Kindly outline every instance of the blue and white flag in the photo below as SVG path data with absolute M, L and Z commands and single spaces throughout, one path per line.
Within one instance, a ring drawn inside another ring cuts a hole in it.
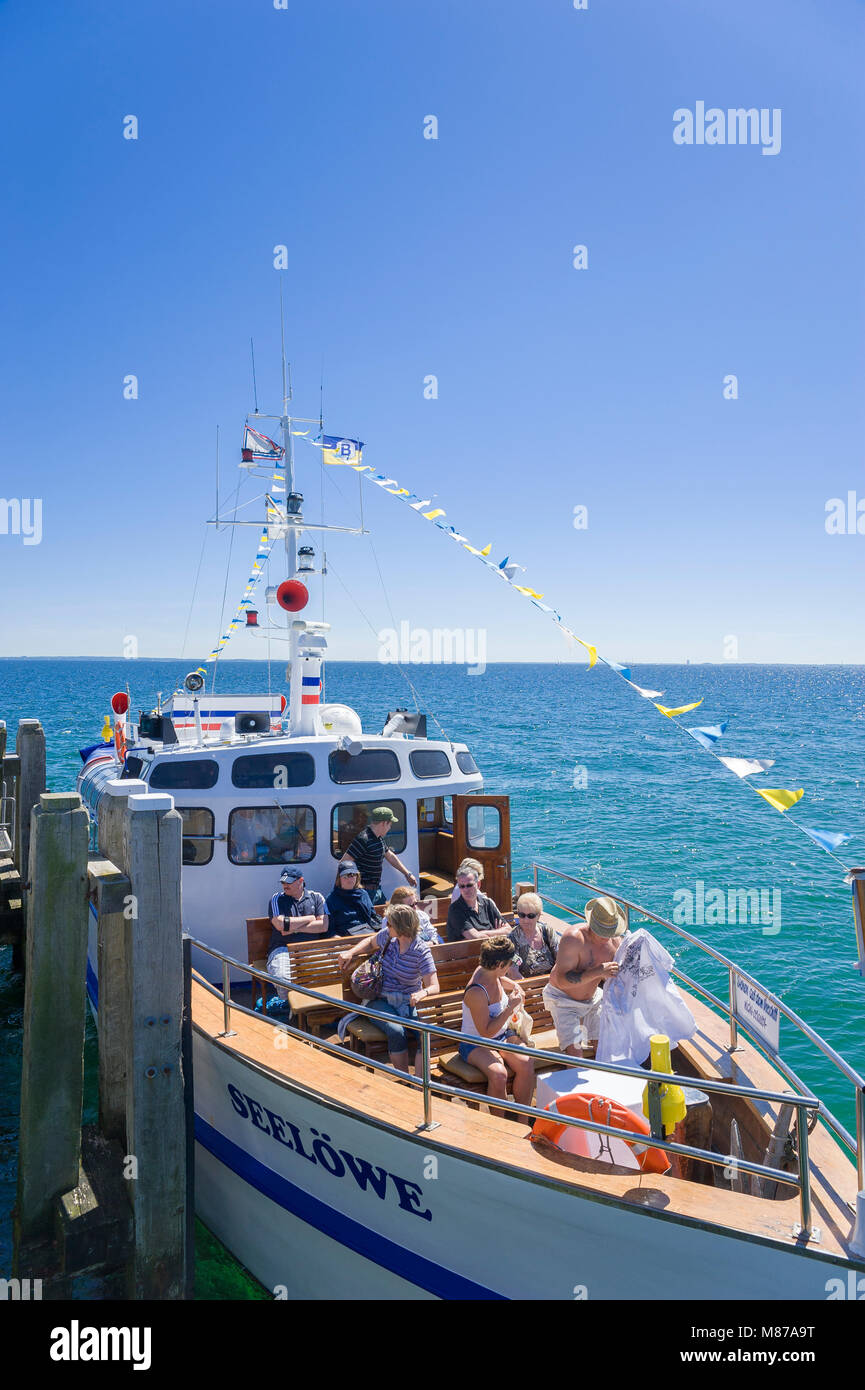
M 803 831 L 822 848 L 832 853 L 853 838 L 851 834 L 821 830 L 799 826 Z
M 712 751 L 714 745 L 723 735 L 728 725 L 728 720 L 723 723 L 715 726 L 690 727 L 686 730 L 693 738 L 705 748 Z

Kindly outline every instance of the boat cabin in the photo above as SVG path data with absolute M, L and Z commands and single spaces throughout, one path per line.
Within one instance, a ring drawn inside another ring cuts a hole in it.
M 301 866 L 308 886 L 328 896 L 334 885 L 338 863 L 377 807 L 387 806 L 397 818 L 384 842 L 418 878 L 420 897 L 432 900 L 432 916 L 443 926 L 459 863 L 469 855 L 484 866 L 484 887 L 504 912 L 511 908 L 510 814 L 508 797 L 484 794 L 482 775 L 466 745 L 393 732 L 366 736 L 352 710 L 351 733 L 329 732 L 291 737 L 281 731 L 279 696 L 272 708 L 251 708 L 251 697 L 226 695 L 211 699 L 197 717 L 184 707 L 142 718 L 126 749 L 121 778 L 140 781 L 142 791 L 168 793 L 183 818 L 184 928 L 229 955 L 246 957 L 245 918 L 265 912 L 284 865 Z M 83 770 L 79 788 L 95 819 L 99 801 L 117 775 L 117 764 L 97 752 Z M 386 860 L 381 883 L 386 896 L 404 879 Z

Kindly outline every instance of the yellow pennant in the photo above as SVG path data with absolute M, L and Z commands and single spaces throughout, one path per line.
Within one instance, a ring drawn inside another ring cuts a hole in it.
M 765 800 L 777 810 L 782 813 L 797 803 L 803 797 L 804 789 L 793 790 L 781 789 L 766 789 L 754 788 Z
M 681 707 L 673 708 L 668 708 L 660 704 L 653 702 L 658 710 L 664 715 L 671 718 L 676 717 L 689 712 L 697 708 L 703 702 L 702 698 L 696 702 Z
M 484 557 L 488 556 L 491 551 L 491 542 L 485 548 L 479 549 L 474 547 L 469 544 L 465 544 L 464 546 L 470 553 Z
M 531 598 L 538 599 L 542 599 L 544 595 L 526 586 L 513 585 L 512 587 L 517 591 Z
M 596 647 L 580 639 L 575 637 L 575 640 L 587 650 L 590 656 L 589 669 L 590 669 L 596 664 L 598 655 Z
M 426 519 L 431 520 L 435 519 L 436 517 L 443 516 L 447 513 L 442 509 L 433 509 L 432 511 L 421 513 Z

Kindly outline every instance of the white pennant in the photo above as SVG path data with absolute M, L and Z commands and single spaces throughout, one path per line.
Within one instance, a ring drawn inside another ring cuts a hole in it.
M 764 772 L 774 765 L 775 760 L 763 759 L 750 759 L 731 757 L 719 757 L 719 761 L 740 778 Z

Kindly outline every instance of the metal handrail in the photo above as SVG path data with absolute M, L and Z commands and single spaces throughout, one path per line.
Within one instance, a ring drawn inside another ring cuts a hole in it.
M 579 910 L 560 903 L 538 890 L 538 873 L 542 872 L 589 890 L 593 895 L 604 894 L 631 911 L 671 931 L 717 961 L 727 969 L 730 982 L 730 997 L 727 1003 L 697 986 L 728 1018 L 731 1037 L 731 1051 L 736 1049 L 738 1029 L 743 1029 L 757 1047 L 766 1052 L 766 1043 L 736 1015 L 733 1002 L 733 976 L 737 975 L 752 985 L 786 1017 L 855 1087 L 856 1136 L 855 1140 L 821 1102 L 822 1115 L 834 1132 L 855 1156 L 857 1167 L 857 1186 L 860 1191 L 865 1187 L 865 1079 L 808 1024 L 793 1010 L 758 980 L 720 952 L 685 930 L 641 905 L 612 891 L 545 865 L 533 862 L 534 890 L 541 898 L 576 916 L 580 916 Z M 778 1065 L 788 1079 L 810 1094 L 810 1090 L 773 1050 L 771 1056 L 772 1065 Z
M 815 1098 L 756 1088 L 609 1063 L 496 1040 L 496 1049 L 535 1059 L 540 1058 L 559 1066 L 598 1070 L 647 1082 L 651 1096 L 659 1097 L 662 1084 L 691 1086 L 696 1080 L 704 1093 L 748 1097 L 792 1106 L 796 1110 L 798 1133 L 807 1135 L 807 1112 L 821 1112 L 821 1102 Z M 235 1036 L 229 1025 L 232 1008 L 265 1022 L 346 1061 L 345 1048 L 231 1001 L 228 986 L 229 966 L 272 986 L 274 978 L 249 964 L 232 958 L 185 933 L 183 937 L 200 950 L 222 963 L 223 987 L 221 991 L 194 970 L 198 983 L 222 1003 L 224 1012 L 224 1031 L 217 1036 Z M 400 1080 L 423 1090 L 424 1121 L 420 1129 L 435 1128 L 432 1118 L 432 1092 L 463 1099 L 471 1093 L 431 1079 L 429 1040 L 430 1034 L 461 1043 L 470 1035 L 418 1019 L 407 1020 L 407 1026 L 421 1035 L 422 1078 L 400 1072 Z M 800 1159 L 799 1170 L 795 1174 L 737 1158 L 738 1171 L 793 1186 L 799 1191 L 801 1233 L 807 1240 L 811 1233 L 810 1165 Z M 290 981 L 291 989 L 313 1000 L 380 1022 L 382 1013 L 360 1003 L 335 997 Z M 674 1154 L 693 1158 L 718 1166 L 727 1166 L 731 1158 L 692 1146 L 678 1144 L 653 1133 L 650 1146 Z M 584 1121 L 558 1113 L 555 1120 L 578 1129 L 620 1139 L 624 1131 L 591 1120 Z M 537 1119 L 549 1113 L 543 1109 L 496 1097 L 491 1103 L 503 1110 Z M 393 1077 L 393 1068 L 365 1057 L 362 1064 Z

